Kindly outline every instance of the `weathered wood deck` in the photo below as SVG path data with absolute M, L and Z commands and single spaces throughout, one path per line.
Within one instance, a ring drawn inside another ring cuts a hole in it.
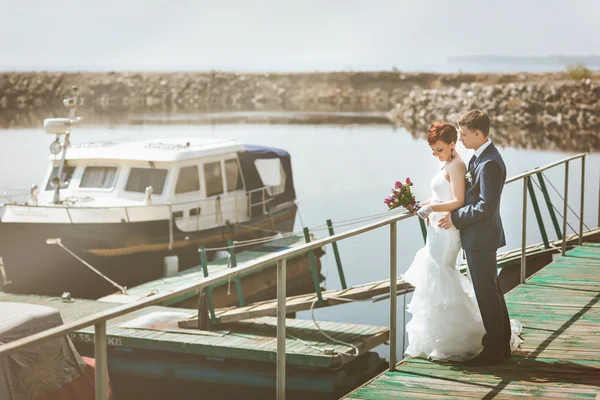
M 197 310 L 152 306 L 108 321 L 107 325 L 108 347 L 156 351 L 163 355 L 169 353 L 175 358 L 180 354 L 274 363 L 277 349 L 276 326 L 276 318 L 269 317 L 253 319 L 228 325 L 219 331 L 203 331 L 195 329 L 180 329 L 177 322 L 197 314 Z M 353 359 L 354 350 L 350 347 L 330 340 L 323 335 L 311 320 L 287 319 L 287 361 L 290 365 L 319 368 L 336 368 Z M 389 331 L 388 327 L 328 322 L 319 322 L 320 329 L 336 339 L 354 345 L 363 355 L 389 339 Z M 71 302 L 63 302 L 60 298 L 44 296 L 11 294 L 0 292 L 0 302 L 19 302 L 43 305 L 59 309 L 64 322 L 76 319 L 120 305 L 121 304 L 78 299 Z M 71 336 L 74 343 L 88 344 L 94 342 L 94 328 L 90 327 L 74 332 Z
M 286 309 L 287 313 L 291 313 L 309 310 L 312 308 L 317 308 L 328 307 L 353 301 L 371 299 L 380 295 L 389 294 L 390 290 L 390 280 L 383 280 L 351 287 L 344 289 L 322 291 L 323 302 L 319 304 L 317 294 L 313 293 L 289 297 L 286 300 Z M 277 299 L 254 303 L 248 306 L 242 307 L 230 307 L 217 309 L 215 313 L 216 317 L 216 323 L 228 323 L 235 322 L 247 319 L 268 316 L 276 316 L 277 312 Z M 190 319 L 180 322 L 179 326 L 183 328 L 198 328 L 198 316 L 196 315 Z M 412 290 L 412 286 L 401 279 L 397 279 L 397 291 L 405 291 Z
M 153 294 L 160 294 L 174 291 L 191 281 L 204 279 L 204 273 L 202 267 L 199 265 L 180 272 L 168 277 L 158 279 L 127 289 L 127 294 L 115 293 L 99 299 L 97 301 L 115 303 L 132 303 L 149 296 Z M 305 243 L 304 237 L 300 235 L 276 239 L 268 243 L 243 250 L 236 254 L 237 266 L 241 267 L 245 265 L 250 264 L 263 257 L 271 255 L 276 252 L 283 251 Z M 209 276 L 223 271 L 229 268 L 227 258 L 220 258 L 207 263 L 207 271 Z M 198 297 L 196 293 L 190 293 L 177 298 L 173 299 L 164 304 L 166 306 L 176 304 L 193 297 Z M 235 292 L 235 284 L 232 284 L 232 291 Z
M 600 399 L 600 244 L 591 243 L 569 250 L 565 257 L 559 257 L 546 267 L 529 278 L 525 285 L 520 285 L 505 296 L 511 317 L 524 323 L 522 348 L 502 365 L 489 367 L 469 368 L 459 364 L 439 363 L 416 358 L 408 358 L 399 363 L 396 371 L 384 373 L 345 397 L 351 399 L 449 399 L 453 398 L 510 399 L 525 397 L 548 398 L 581 398 Z

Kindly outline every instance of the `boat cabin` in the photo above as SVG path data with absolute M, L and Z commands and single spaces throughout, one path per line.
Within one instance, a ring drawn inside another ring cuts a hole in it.
M 287 172 L 280 157 L 262 158 L 256 156 L 257 151 L 264 154 L 265 150 L 278 151 L 274 149 L 246 146 L 235 140 L 196 138 L 171 138 L 120 142 L 88 143 L 70 146 L 66 155 L 60 181 L 57 176 L 61 161 L 58 156 L 51 157 L 41 188 L 34 192 L 27 205 L 67 207 L 80 218 L 90 218 L 90 222 L 121 220 L 133 222 L 157 218 L 159 210 L 168 208 L 178 228 L 182 231 L 194 231 L 236 222 L 242 223 L 268 211 L 275 196 L 282 194 L 286 191 Z M 60 182 L 59 201 L 54 202 L 57 182 Z M 98 209 L 103 210 L 99 216 Z

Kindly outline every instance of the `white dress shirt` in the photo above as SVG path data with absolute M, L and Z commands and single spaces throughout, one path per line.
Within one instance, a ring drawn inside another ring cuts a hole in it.
M 476 159 L 479 158 L 479 157 L 488 146 L 492 144 L 492 142 L 489 138 L 485 143 L 480 146 L 474 153 L 474 155 Z

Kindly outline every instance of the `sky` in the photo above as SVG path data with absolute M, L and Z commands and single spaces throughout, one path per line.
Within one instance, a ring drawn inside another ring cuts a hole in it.
M 600 0 L 503 0 L 499 1 L 449 0 L 410 1 L 404 0 L 225 0 L 214 1 L 196 0 L 105 0 L 93 2 L 77 0 L 0 0 L 0 70 L 207 70 L 256 71 L 391 70 L 394 66 L 402 70 L 423 70 L 441 68 L 449 56 L 466 55 L 581 55 L 600 54 Z

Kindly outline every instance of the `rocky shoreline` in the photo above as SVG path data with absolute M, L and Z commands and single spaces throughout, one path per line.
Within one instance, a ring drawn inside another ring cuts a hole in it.
M 564 81 L 545 83 L 513 83 L 502 85 L 463 84 L 458 88 L 453 88 L 426 90 L 413 90 L 387 114 L 388 118 L 396 124 L 403 126 L 414 132 L 426 132 L 431 122 L 443 120 L 454 123 L 465 110 L 477 108 L 487 111 L 492 120 L 492 125 L 496 132 L 500 132 L 500 143 L 514 147 L 573 149 L 579 151 L 591 151 L 600 149 L 600 86 L 598 82 L 588 78 L 577 82 Z
M 432 121 L 441 120 L 456 121 L 459 115 L 466 110 L 476 108 L 485 110 L 496 123 L 512 126 L 531 127 L 537 126 L 547 129 L 554 127 L 563 127 L 564 129 L 585 131 L 600 128 L 600 85 L 589 78 L 578 82 L 528 83 L 513 83 L 502 85 L 463 84 L 458 88 L 426 90 L 413 90 L 387 114 L 392 121 L 410 126 L 419 125 L 425 126 Z
M 506 84 L 517 82 L 544 82 L 565 79 L 565 73 L 527 74 L 468 74 L 405 73 L 398 71 L 358 72 L 255 74 L 216 72 L 201 73 L 185 72 L 152 73 L 116 72 L 99 73 L 19 72 L 0 73 L 0 112 L 4 115 L 21 114 L 32 111 L 55 112 L 62 111 L 62 98 L 69 93 L 72 85 L 78 85 L 81 95 L 81 112 L 85 114 L 169 113 L 232 111 L 390 111 L 397 103 L 402 103 L 413 89 L 432 89 L 459 88 L 463 85 L 474 83 L 483 85 Z
M 589 79 L 573 81 L 566 72 L 543 73 L 495 74 L 456 73 L 452 74 L 424 73 L 406 73 L 401 71 L 361 72 L 347 72 L 322 73 L 245 73 L 209 72 L 110 72 L 102 73 L 16 72 L 0 73 L 0 127 L 39 127 L 44 117 L 66 115 L 61 100 L 69 94 L 72 85 L 80 87 L 80 106 L 78 112 L 89 123 L 135 123 L 145 116 L 194 115 L 211 113 L 248 111 L 317 113 L 370 112 L 386 113 L 393 123 L 404 127 L 418 136 L 435 120 L 455 121 L 460 112 L 475 107 L 484 109 L 493 117 L 495 126 L 510 130 L 555 132 L 569 131 L 597 138 L 600 125 L 600 72 L 593 73 Z

